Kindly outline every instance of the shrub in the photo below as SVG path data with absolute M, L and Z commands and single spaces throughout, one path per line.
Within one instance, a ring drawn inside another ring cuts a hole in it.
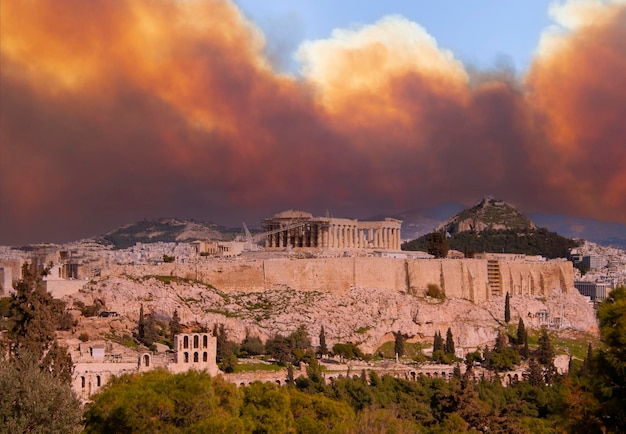
M 443 299 L 443 293 L 440 288 L 439 285 L 435 284 L 428 284 L 427 286 L 426 295 L 429 297 L 439 299 Z

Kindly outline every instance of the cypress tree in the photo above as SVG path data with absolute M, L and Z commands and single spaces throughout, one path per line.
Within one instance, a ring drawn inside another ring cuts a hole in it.
M 530 352 L 528 344 L 528 339 L 526 338 L 522 352 L 521 356 L 525 358 L 523 359 L 528 359 L 530 354 Z
M 505 302 L 504 319 L 507 324 L 509 323 L 511 318 L 510 311 L 510 296 L 508 292 L 506 293 Z
M 519 319 L 517 331 L 517 344 L 521 346 L 526 345 L 527 343 L 527 332 L 526 332 L 524 323 L 521 317 Z
M 399 357 L 402 357 L 404 354 L 404 337 L 400 331 L 396 332 L 398 333 L 394 333 L 395 337 L 394 350 L 395 354 Z
M 145 337 L 145 324 L 144 311 L 143 304 L 140 305 L 140 310 L 138 324 L 138 340 L 143 341 Z
M 439 331 L 437 331 L 434 336 L 433 349 L 433 353 L 436 351 L 443 351 L 444 347 L 443 340 Z
M 446 340 L 444 350 L 445 354 L 454 355 L 455 353 L 455 347 L 453 337 L 451 330 L 451 328 L 448 328 L 446 335 Z
M 325 356 L 328 352 L 327 343 L 326 345 L 325 330 L 323 324 L 322 326 L 319 335 L 319 346 L 318 353 L 320 357 L 321 357 Z

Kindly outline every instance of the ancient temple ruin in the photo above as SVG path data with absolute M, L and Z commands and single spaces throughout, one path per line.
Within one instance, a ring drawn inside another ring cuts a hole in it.
M 312 214 L 300 211 L 289 210 L 278 214 L 271 218 L 264 220 L 265 242 L 265 248 L 279 250 L 287 248 L 353 249 L 400 250 L 401 238 L 401 220 L 386 218 L 382 221 L 359 221 L 355 219 L 324 217 L 314 217 Z

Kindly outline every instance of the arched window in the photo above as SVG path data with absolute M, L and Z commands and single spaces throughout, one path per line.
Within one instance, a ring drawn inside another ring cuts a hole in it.
M 84 376 L 81 376 L 81 388 L 85 388 L 86 384 L 86 380 Z
M 143 358 L 144 358 L 144 365 L 145 367 L 149 367 L 150 365 L 150 356 L 147 354 L 145 354 Z
M 198 348 L 199 346 L 199 337 L 196 335 L 195 334 L 193 341 L 194 345 L 194 349 Z
M 189 363 L 189 354 L 188 352 L 184 352 L 184 363 Z
M 185 349 L 189 348 L 189 340 L 188 336 L 184 336 L 183 342 L 183 346 Z
M 198 363 L 199 359 L 199 357 L 198 352 L 194 352 L 194 363 Z
M 207 348 L 208 346 L 208 337 L 209 336 L 205 335 L 203 337 L 203 348 Z
M 208 355 L 206 351 L 204 352 L 203 353 L 203 362 L 207 362 L 208 360 Z
M 101 379 L 100 375 L 97 375 L 96 377 L 97 383 L 97 387 L 100 387 L 101 385 Z

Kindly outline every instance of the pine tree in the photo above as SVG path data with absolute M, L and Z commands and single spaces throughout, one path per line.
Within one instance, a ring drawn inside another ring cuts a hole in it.
M 437 231 L 429 235 L 428 243 L 427 252 L 437 258 L 446 258 L 449 249 L 448 242 L 446 236 L 443 232 Z
M 319 346 L 318 353 L 320 357 L 324 357 L 328 352 L 327 343 L 326 345 L 325 330 L 323 325 L 320 330 L 319 337 Z
M 454 355 L 455 355 L 455 347 L 453 337 L 451 330 L 451 328 L 448 328 L 446 335 L 446 340 L 444 350 L 445 354 Z
M 494 350 L 495 352 L 499 352 L 502 351 L 508 347 L 507 337 L 500 331 L 499 331 L 495 341 Z
M 505 302 L 504 319 L 507 324 L 509 323 L 511 318 L 510 309 L 510 296 L 508 292 L 506 293 Z

